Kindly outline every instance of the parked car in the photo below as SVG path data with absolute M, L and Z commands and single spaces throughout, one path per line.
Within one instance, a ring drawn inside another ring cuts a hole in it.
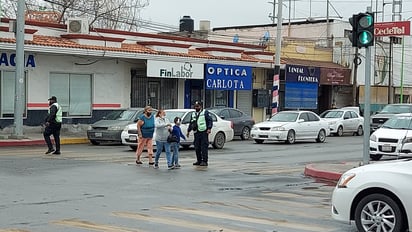
M 297 140 L 304 140 L 313 139 L 319 142 L 324 142 L 330 133 L 328 122 L 322 119 L 316 114 L 310 111 L 282 111 L 275 114 L 267 121 L 255 124 L 252 129 L 251 134 L 256 143 L 260 144 L 266 141 L 284 141 L 289 144 L 293 144 Z
M 332 205 L 331 214 L 334 219 L 349 223 L 354 220 L 358 231 L 363 232 L 369 231 L 374 232 L 384 231 L 393 232 L 397 232 L 412 231 L 412 198 L 409 196 L 412 191 L 412 185 L 408 184 L 412 178 L 412 159 L 406 159 L 404 160 L 386 161 L 362 166 L 349 170 L 342 175 L 335 188 L 332 195 Z
M 90 141 L 93 145 L 98 145 L 103 142 L 109 142 L 120 143 L 122 142 L 121 138 L 121 134 L 126 125 L 137 122 L 138 118 L 143 114 L 145 108 L 131 108 L 124 110 L 115 112 L 108 115 L 101 120 L 94 123 L 88 128 L 87 132 L 87 136 Z M 152 112 L 155 114 L 155 110 Z
M 387 104 L 382 110 L 375 114 L 371 116 L 370 126 L 371 132 L 372 133 L 385 123 L 388 119 L 397 114 L 404 113 L 412 113 L 412 104 Z
M 233 123 L 234 131 L 234 135 L 236 136 L 240 136 L 241 140 L 246 140 L 250 139 L 250 133 L 251 129 L 255 123 L 255 120 L 249 115 L 237 109 L 228 107 L 211 107 L 213 108 L 208 108 L 209 111 L 213 112 L 223 119 L 231 121 Z
M 388 120 L 378 129 L 370 136 L 370 156 L 371 160 L 379 160 L 383 155 L 388 156 L 412 156 L 412 113 L 408 113 L 406 114 L 399 114 L 394 116 Z
M 210 135 L 209 136 L 209 141 L 215 149 L 222 149 L 225 143 L 232 140 L 234 135 L 233 128 L 233 122 L 222 119 L 214 113 L 210 111 L 210 114 L 213 120 L 213 127 Z M 192 109 L 169 109 L 165 110 L 166 116 L 170 122 L 173 122 L 175 117 L 178 117 L 182 118 L 181 127 L 182 132 L 186 134 L 189 123 L 190 123 L 191 115 L 194 110 Z M 137 124 L 133 123 L 126 126 L 121 134 L 121 139 L 123 144 L 130 146 L 133 150 L 137 150 L 137 144 L 138 140 L 137 133 Z M 181 140 L 180 143 L 182 147 L 187 148 L 193 144 L 194 136 L 192 131 L 187 139 L 188 140 Z
M 349 109 L 343 108 L 345 109 L 337 109 L 327 110 L 320 114 L 320 117 L 327 121 L 328 121 L 330 129 L 331 134 L 338 135 L 336 136 L 341 136 L 345 133 L 351 133 L 355 135 L 359 135 L 359 136 L 363 135 L 364 129 L 363 131 L 364 125 L 364 118 L 354 111 Z

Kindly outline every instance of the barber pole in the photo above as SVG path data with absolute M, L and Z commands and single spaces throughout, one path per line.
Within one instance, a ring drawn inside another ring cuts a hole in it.
M 273 80 L 272 97 L 272 114 L 277 113 L 278 111 L 278 99 L 279 81 L 279 75 L 277 74 L 278 75 L 274 75 Z

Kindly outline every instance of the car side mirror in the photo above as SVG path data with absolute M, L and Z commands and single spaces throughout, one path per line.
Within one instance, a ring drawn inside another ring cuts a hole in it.
M 303 119 L 298 119 L 298 123 L 305 122 L 305 120 Z
M 221 115 L 218 116 L 222 119 L 225 119 L 225 116 Z

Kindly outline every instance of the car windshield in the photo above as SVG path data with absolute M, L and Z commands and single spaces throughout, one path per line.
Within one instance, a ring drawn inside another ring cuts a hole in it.
M 111 112 L 105 116 L 104 117 L 105 120 L 117 120 L 123 112 L 124 111 L 115 111 Z
M 387 105 L 382 109 L 380 113 L 394 114 L 407 113 L 412 113 L 412 106 L 406 105 Z
M 295 122 L 299 114 L 298 113 L 286 112 L 281 112 L 272 116 L 269 121 L 278 122 Z
M 397 129 L 401 129 L 405 130 L 412 129 L 412 117 L 410 116 L 400 116 L 398 117 L 393 117 L 386 121 L 382 126 L 384 128 Z
M 342 111 L 330 111 L 326 112 L 327 113 L 321 115 L 321 118 L 341 118 L 344 112 Z
M 181 118 L 182 120 L 183 118 L 183 117 L 185 113 L 186 112 L 178 111 L 165 111 L 166 113 L 166 118 L 172 123 L 174 122 L 174 118 L 177 117 Z
M 127 111 L 123 111 L 116 120 L 123 121 L 131 121 L 133 120 L 133 116 L 137 113 L 136 112 L 135 110 L 125 110 Z

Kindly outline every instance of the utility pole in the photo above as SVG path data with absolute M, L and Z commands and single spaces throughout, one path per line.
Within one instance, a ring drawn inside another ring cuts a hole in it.
M 356 46 L 355 50 L 354 65 L 353 85 L 353 90 L 352 88 L 353 94 L 353 106 L 356 106 L 357 104 L 357 74 L 359 62 L 359 55 L 358 57 L 359 48 L 357 47 Z
M 279 99 L 278 96 L 280 84 L 279 80 L 280 72 L 280 61 L 281 51 L 282 29 L 282 0 L 279 0 L 278 3 L 277 25 L 276 40 L 275 62 L 272 93 L 272 114 L 278 112 L 279 103 Z
M 24 98 L 25 94 L 24 85 L 25 80 L 24 73 L 24 29 L 25 19 L 24 14 L 25 0 L 18 0 L 17 11 L 17 18 L 16 27 L 17 31 L 15 32 L 16 38 L 16 61 L 15 84 L 15 90 L 14 113 L 14 126 L 13 137 L 19 139 L 23 139 L 23 124 Z
M 365 88 L 364 117 L 364 126 L 363 145 L 364 143 L 363 150 L 363 165 L 369 164 L 369 160 L 370 138 L 370 105 L 371 77 L 371 47 L 369 46 L 364 49 L 366 49 L 365 60 Z M 371 12 L 371 7 L 367 7 L 367 12 Z

